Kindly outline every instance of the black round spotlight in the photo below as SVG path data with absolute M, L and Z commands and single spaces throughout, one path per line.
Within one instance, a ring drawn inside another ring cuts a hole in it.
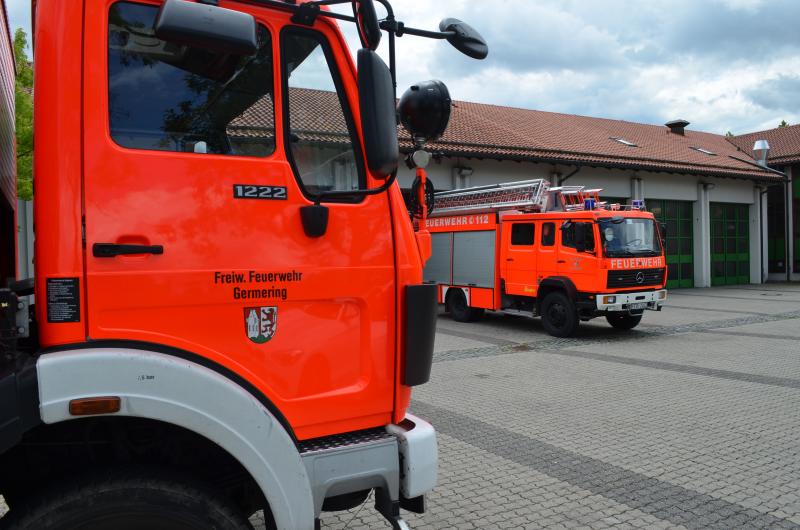
M 439 80 L 431 80 L 415 84 L 404 93 L 400 99 L 398 107 L 401 122 L 414 139 L 415 143 L 434 141 L 443 135 L 448 125 L 451 113 L 452 102 L 446 85 Z

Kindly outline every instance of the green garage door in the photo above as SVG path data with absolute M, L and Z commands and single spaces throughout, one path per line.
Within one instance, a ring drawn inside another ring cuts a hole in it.
M 748 284 L 750 280 L 749 223 L 749 205 L 718 203 L 711 203 L 711 267 L 712 285 L 733 285 Z
M 668 288 L 689 288 L 694 287 L 693 222 L 693 202 L 650 199 L 646 199 L 646 208 L 654 214 L 659 223 L 666 223 L 667 227 L 666 248 L 666 257 L 668 268 Z

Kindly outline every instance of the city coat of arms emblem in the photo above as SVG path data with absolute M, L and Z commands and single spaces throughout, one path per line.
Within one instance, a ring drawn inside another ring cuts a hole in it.
M 244 319 L 246 335 L 253 342 L 257 344 L 262 344 L 268 342 L 274 335 L 277 328 L 278 307 L 249 307 L 244 309 Z

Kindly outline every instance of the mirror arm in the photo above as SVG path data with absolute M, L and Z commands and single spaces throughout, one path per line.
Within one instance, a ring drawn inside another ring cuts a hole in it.
M 355 17 L 330 11 L 322 11 L 317 8 L 322 5 L 335 5 L 347 3 L 351 3 L 351 0 L 319 0 L 298 5 L 287 3 L 283 0 L 242 0 L 248 3 L 276 8 L 294 13 L 314 10 L 315 16 L 335 19 L 350 22 L 356 22 Z M 443 32 L 423 30 L 406 26 L 401 22 L 395 21 L 393 11 L 387 0 L 375 0 L 387 8 L 388 17 L 381 24 L 381 28 L 390 33 L 399 36 L 406 34 L 429 38 L 442 40 L 454 35 L 454 31 Z
M 351 4 L 353 0 L 316 0 L 311 2 L 308 2 L 304 5 L 313 5 L 317 6 L 330 5 L 347 4 Z
M 403 32 L 411 35 L 434 39 L 444 40 L 456 34 L 456 32 L 452 31 L 443 32 L 435 31 L 423 30 L 406 26 L 403 26 Z

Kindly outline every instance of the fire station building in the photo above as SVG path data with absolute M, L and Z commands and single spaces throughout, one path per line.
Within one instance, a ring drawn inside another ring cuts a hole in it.
M 778 238 L 766 220 L 783 218 L 783 211 L 772 210 L 784 185 L 784 176 L 756 161 L 752 145 L 760 133 L 738 138 L 735 144 L 723 136 L 688 129 L 689 123 L 679 119 L 661 126 L 455 101 L 450 125 L 443 138 L 427 147 L 435 156 L 427 171 L 437 190 L 443 190 L 546 177 L 554 185 L 580 185 L 603 189 L 602 198 L 625 204 L 634 199 L 644 199 L 648 210 L 667 225 L 667 256 L 671 288 L 747 284 L 780 278 L 767 274 L 778 271 Z M 402 188 L 410 189 L 415 173 L 403 167 L 399 177 Z M 790 159 L 769 158 L 778 168 Z M 402 148 L 409 151 L 412 145 L 407 137 L 402 139 Z M 791 161 L 800 164 L 799 148 Z M 800 127 L 794 137 L 800 147 Z M 783 150 L 777 150 L 770 156 L 781 157 Z
M 769 166 L 786 173 L 786 179 L 782 182 L 771 185 L 767 193 L 767 246 L 769 279 L 777 281 L 800 281 L 800 182 L 797 182 L 800 177 L 800 124 L 738 136 L 729 140 L 743 151 L 751 148 L 757 140 L 767 140 L 770 146 L 770 150 L 767 161 Z

